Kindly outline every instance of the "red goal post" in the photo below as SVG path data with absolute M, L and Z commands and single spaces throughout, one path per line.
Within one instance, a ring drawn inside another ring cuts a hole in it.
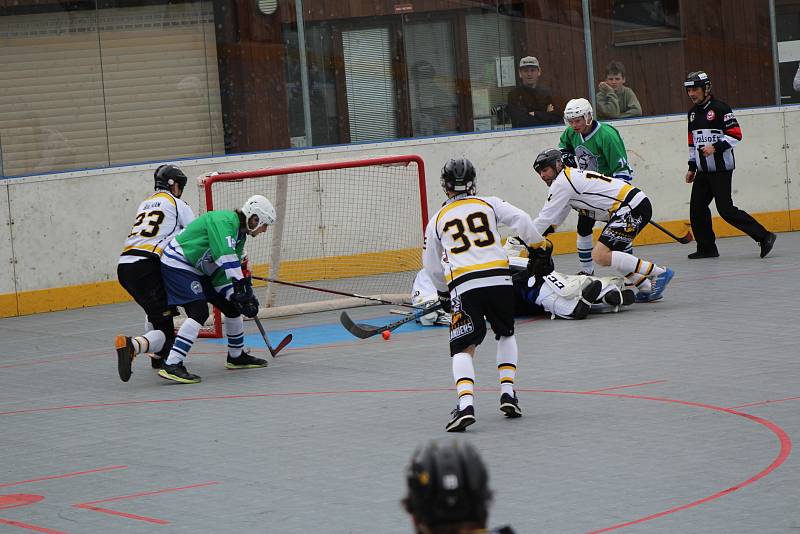
M 261 194 L 271 200 L 277 212 L 277 221 L 262 236 L 248 237 L 245 247 L 253 275 L 385 299 L 408 300 L 414 277 L 421 266 L 421 251 L 428 214 L 423 160 L 417 154 L 348 160 L 318 161 L 255 170 L 214 173 L 198 178 L 201 202 L 200 211 L 239 208 L 252 194 Z M 276 284 L 267 284 L 254 280 L 254 287 L 260 302 L 259 317 L 265 318 L 364 305 L 370 302 L 363 299 L 339 297 L 322 292 Z M 215 308 L 212 315 L 213 324 L 205 326 L 200 336 L 219 337 L 223 336 L 221 316 Z

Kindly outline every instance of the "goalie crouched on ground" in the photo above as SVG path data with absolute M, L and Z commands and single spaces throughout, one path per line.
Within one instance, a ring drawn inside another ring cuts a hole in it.
M 182 383 L 198 383 L 201 379 L 187 370 L 184 362 L 209 314 L 208 303 L 214 304 L 225 316 L 228 344 L 227 369 L 239 369 L 265 367 L 267 362 L 244 351 L 244 328 L 242 316 L 255 317 L 258 313 L 259 303 L 253 292 L 250 279 L 243 275 L 241 264 L 247 234 L 254 237 L 266 231 L 267 227 L 276 221 L 276 212 L 269 200 L 259 194 L 248 199 L 240 209 L 209 212 L 199 217 L 165 246 L 161 267 L 169 305 L 183 307 L 188 317 L 178 331 L 171 351 L 159 374 L 163 378 Z

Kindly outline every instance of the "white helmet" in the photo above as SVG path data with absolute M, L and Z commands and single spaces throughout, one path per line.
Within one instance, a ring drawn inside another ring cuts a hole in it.
M 277 219 L 276 211 L 270 201 L 262 195 L 253 195 L 245 202 L 241 209 L 245 217 L 246 224 L 249 231 L 255 231 L 262 225 L 272 225 Z M 253 229 L 249 225 L 249 220 L 252 215 L 258 216 L 258 222 Z
M 569 125 L 569 120 L 580 117 L 584 117 L 588 125 L 592 123 L 593 117 L 593 109 L 589 101 L 584 98 L 579 98 L 577 99 L 573 99 L 568 102 L 564 110 L 564 120 L 567 125 Z

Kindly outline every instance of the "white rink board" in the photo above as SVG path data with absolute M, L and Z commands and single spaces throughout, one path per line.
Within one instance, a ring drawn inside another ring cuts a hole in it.
M 152 190 L 152 173 L 158 163 L 144 165 L 5 180 L 2 186 L 10 188 L 10 208 L 0 199 L 0 224 L 10 216 L 15 220 L 15 241 L 18 281 L 14 288 L 6 268 L 0 278 L 0 294 L 114 280 L 118 254 L 138 203 Z M 439 183 L 439 171 L 447 158 L 464 155 L 472 160 L 478 171 L 478 194 L 499 196 L 534 214 L 545 201 L 547 190 L 532 170 L 532 163 L 539 150 L 556 145 L 563 129 L 562 125 L 532 130 L 505 131 L 348 146 L 254 154 L 177 162 L 191 178 L 214 171 L 246 170 L 318 160 L 349 159 L 394 154 L 419 154 L 426 164 L 428 213 L 432 215 L 444 199 Z M 634 119 L 612 123 L 621 131 L 636 172 L 635 183 L 652 197 L 655 220 L 688 219 L 689 186 L 683 182 L 687 159 L 685 115 Z M 800 133 L 800 106 L 737 111 L 745 140 L 736 150 L 738 168 L 734 180 L 734 199 L 750 213 L 787 210 L 786 169 L 783 160 L 784 133 L 782 115 L 786 118 L 789 133 Z M 0 259 L 5 265 L 9 254 L 9 226 L 3 223 L 0 227 Z M 189 184 L 184 199 L 197 211 L 198 189 Z M 798 149 L 790 145 L 790 176 L 796 176 Z M 797 179 L 793 182 L 792 208 L 800 205 Z M 561 228 L 574 229 L 574 215 Z M 352 228 L 354 240 L 364 228 Z

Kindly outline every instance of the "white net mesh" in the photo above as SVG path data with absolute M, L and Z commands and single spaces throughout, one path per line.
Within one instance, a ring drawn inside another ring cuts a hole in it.
M 271 200 L 276 209 L 278 220 L 265 234 L 247 239 L 246 249 L 253 275 L 362 295 L 408 299 L 415 273 L 421 268 L 421 252 L 425 220 L 424 202 L 420 187 L 424 182 L 424 171 L 419 158 L 411 156 L 339 162 L 320 162 L 304 165 L 220 174 L 200 179 L 202 209 L 236 209 L 253 194 L 261 194 Z M 327 293 L 254 280 L 254 287 L 260 300 L 264 317 L 359 305 L 367 302 Z

